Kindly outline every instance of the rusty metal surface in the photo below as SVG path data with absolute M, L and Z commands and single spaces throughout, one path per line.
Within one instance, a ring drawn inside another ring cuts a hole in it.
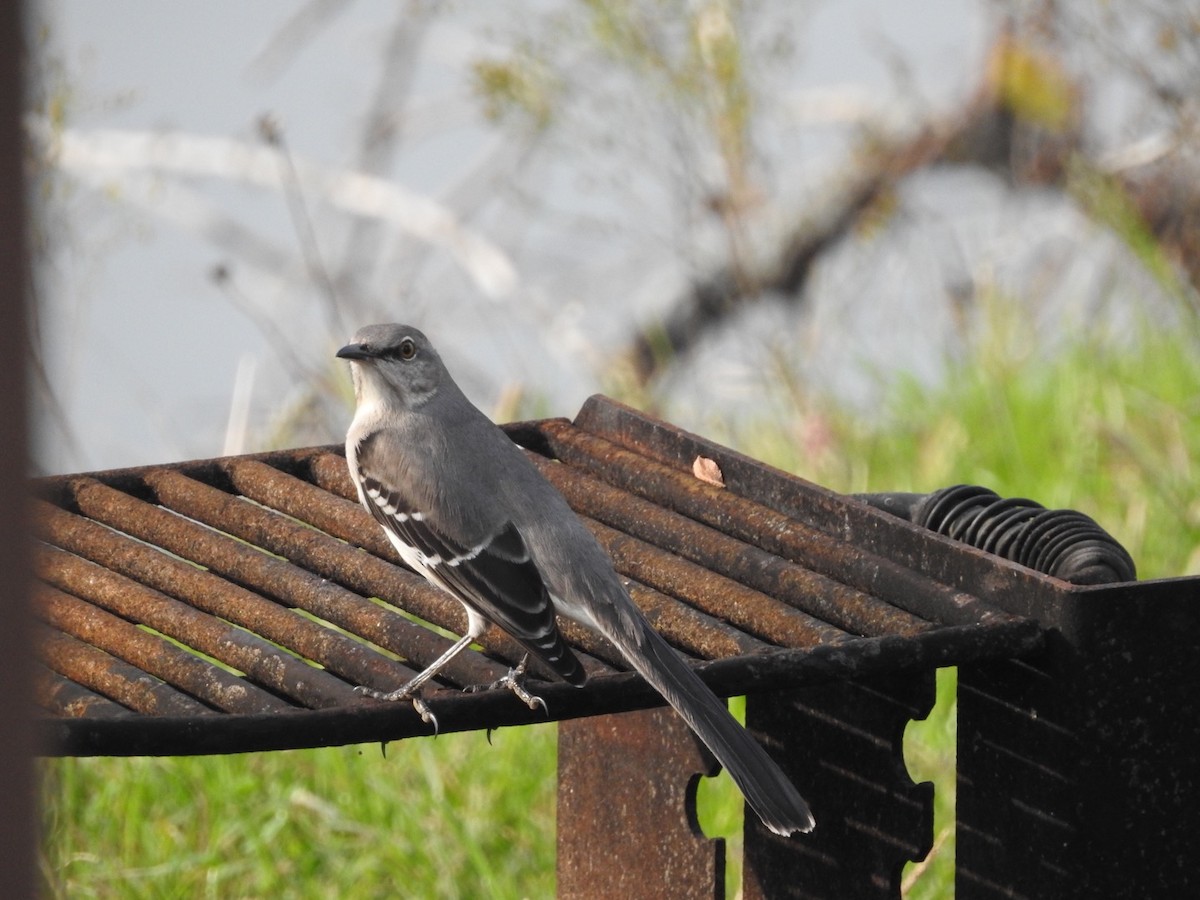
M 558 740 L 557 858 L 557 896 L 563 898 L 628 897 L 647 898 L 718 898 L 724 896 L 724 840 L 707 838 L 697 826 L 695 783 L 702 777 L 715 775 L 720 769 L 707 749 L 699 743 L 683 721 L 669 708 L 574 720 L 560 726 Z
M 1022 599 L 1039 605 L 1049 632 L 1042 652 L 1020 660 L 981 660 L 959 668 L 956 816 L 958 825 L 955 896 L 964 898 L 1105 897 L 1173 898 L 1197 895 L 1196 836 L 1200 831 L 1200 708 L 1195 697 L 1200 678 L 1200 578 L 1141 581 Z
M 353 687 L 395 688 L 443 651 L 466 622 L 460 605 L 404 568 L 382 533 L 354 499 L 340 447 L 332 446 L 44 479 L 36 483 L 37 615 L 44 624 L 38 692 L 53 753 L 211 753 L 384 740 L 430 732 L 409 707 L 365 700 Z M 575 422 L 547 420 L 509 425 L 509 431 L 584 518 L 630 584 L 632 595 L 667 639 L 693 660 L 718 692 L 737 693 L 1025 654 L 1042 639 L 1036 624 L 995 605 L 957 579 L 929 577 L 929 556 L 948 573 L 984 568 L 977 583 L 1007 584 L 1012 575 L 938 537 L 914 538 L 912 526 L 602 399 L 593 397 Z M 506 691 L 463 694 L 462 687 L 492 682 L 523 656 L 518 644 L 492 628 L 477 648 L 459 656 L 427 694 L 444 732 L 541 720 Z M 593 678 L 585 688 L 534 682 L 555 720 L 657 706 L 660 698 L 632 674 L 602 638 L 569 622 L 563 628 Z M 727 488 L 712 487 L 690 475 L 697 447 L 724 470 Z
M 744 897 L 748 900 L 783 898 L 900 898 L 903 865 L 926 857 L 933 840 L 933 783 L 914 784 L 904 764 L 903 737 L 909 721 L 926 718 L 935 702 L 935 673 L 927 669 L 810 686 L 747 698 L 746 723 L 795 781 L 804 783 L 819 826 L 802 842 L 781 840 L 748 816 L 746 829 Z

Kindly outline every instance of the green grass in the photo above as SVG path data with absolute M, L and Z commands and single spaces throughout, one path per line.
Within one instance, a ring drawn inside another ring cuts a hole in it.
M 183 898 L 478 897 L 516 898 L 554 895 L 554 727 L 548 725 L 496 732 L 490 747 L 483 733 L 457 734 L 390 744 L 384 757 L 378 745 L 220 757 L 55 760 L 45 763 L 44 866 L 49 895 L 59 897 Z
M 554 728 L 547 726 L 499 731 L 489 745 L 483 734 L 450 735 L 391 744 L 385 758 L 376 746 L 196 759 L 69 759 L 44 762 L 43 870 L 48 897 L 101 897 L 545 897 L 554 895 Z M 754 455 L 838 490 L 930 490 L 960 481 L 985 484 L 1003 495 L 1026 495 L 1048 505 L 1078 508 L 1093 516 L 1130 549 L 1144 578 L 1200 572 L 1200 480 L 1192 452 L 1200 443 L 1200 356 L 1186 334 L 1145 334 L 1135 350 L 1082 342 L 1049 358 L 1032 355 L 1033 337 L 1015 328 L 994 342 L 934 392 L 902 384 L 870 427 L 807 401 L 779 422 L 722 437 Z M 939 679 L 939 705 L 928 722 L 911 725 L 905 750 L 913 777 L 938 783 L 935 829 L 946 834 L 936 859 L 916 880 L 909 897 L 952 897 L 954 740 L 953 671 Z M 724 776 L 701 791 L 702 819 L 709 833 L 734 834 L 740 816 L 736 794 Z
M 928 392 L 911 383 L 899 384 L 875 427 L 815 407 L 784 428 L 740 436 L 764 459 L 824 485 L 846 492 L 890 490 L 923 492 L 961 482 L 982 484 L 1005 496 L 1027 496 L 1051 507 L 1076 508 L 1094 517 L 1132 552 L 1142 579 L 1200 573 L 1200 471 L 1194 449 L 1200 446 L 1200 346 L 1185 333 L 1145 333 L 1134 347 L 1118 348 L 1111 343 L 1082 341 L 1046 360 L 1020 348 L 1034 345 L 1033 337 L 1012 336 L 1010 352 L 984 351 L 974 364 L 951 372 L 947 388 Z

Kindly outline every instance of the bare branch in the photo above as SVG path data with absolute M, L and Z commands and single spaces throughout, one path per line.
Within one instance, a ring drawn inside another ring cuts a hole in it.
M 277 191 L 285 188 L 280 176 L 281 154 L 277 148 L 224 138 L 177 133 L 163 134 L 135 131 L 101 130 L 85 132 L 68 129 L 55 134 L 55 164 L 101 190 L 115 177 L 130 178 L 156 171 L 195 176 L 206 176 L 254 184 Z M 383 221 L 396 229 L 449 252 L 488 297 L 503 297 L 514 289 L 517 277 L 514 264 L 499 247 L 482 235 L 463 226 L 454 212 L 431 198 L 416 193 L 396 183 L 360 173 L 326 167 L 292 155 L 297 177 L 311 193 L 346 212 Z
M 778 249 L 757 263 L 745 257 L 734 264 L 724 265 L 708 277 L 697 282 L 680 298 L 660 324 L 638 334 L 626 354 L 642 384 L 653 378 L 665 362 L 693 346 L 703 335 L 726 319 L 737 308 L 759 301 L 765 294 L 782 294 L 798 302 L 815 260 L 834 243 L 846 235 L 881 196 L 907 174 L 940 158 L 957 130 L 931 127 L 917 137 L 878 149 L 867 156 L 859 169 L 825 198 L 810 205 L 805 216 L 774 242 Z
M 296 11 L 273 36 L 266 46 L 250 64 L 248 70 L 251 75 L 267 79 L 275 78 L 304 47 L 313 42 L 321 30 L 332 20 L 342 13 L 351 5 L 349 0 L 311 0 Z
M 295 162 L 282 130 L 276 121 L 267 114 L 259 119 L 259 131 L 265 142 L 278 151 L 280 166 L 280 181 L 304 262 L 310 279 L 323 298 L 328 330 L 332 334 L 343 333 L 347 330 L 341 320 L 338 292 L 322 255 L 309 205 L 305 197 Z
M 358 149 L 357 170 L 380 178 L 386 175 L 404 134 L 404 101 L 410 90 L 420 56 L 420 49 L 426 34 L 427 22 L 420 14 L 414 15 L 401 6 L 383 51 L 383 61 L 372 98 L 365 116 Z M 342 246 L 341 260 L 334 277 L 334 283 L 340 287 L 364 281 L 360 273 L 378 270 L 382 264 L 379 252 L 386 236 L 377 221 L 360 218 L 351 223 Z M 365 310 L 354 310 L 356 318 Z

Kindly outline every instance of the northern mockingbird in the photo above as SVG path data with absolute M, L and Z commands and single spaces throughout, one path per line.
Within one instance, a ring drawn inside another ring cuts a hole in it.
M 786 776 L 677 653 L 651 627 L 632 600 L 604 550 L 561 495 L 525 456 L 524 452 L 463 395 L 425 335 L 405 325 L 373 325 L 362 328 L 336 355 L 350 361 L 357 406 L 345 443 L 348 466 L 360 500 L 410 567 L 463 603 L 469 622 L 466 634 L 408 684 L 390 693 L 364 691 L 383 700 L 411 699 L 426 720 L 436 722 L 418 691 L 437 671 L 496 623 L 564 680 L 582 686 L 587 674 L 557 629 L 556 612 L 596 629 L 616 646 L 630 665 L 672 705 L 730 774 L 752 808 L 772 831 L 783 835 L 810 830 L 815 824 L 807 805 Z M 524 662 L 503 681 L 532 707 L 541 702 L 522 688 L 518 678 Z

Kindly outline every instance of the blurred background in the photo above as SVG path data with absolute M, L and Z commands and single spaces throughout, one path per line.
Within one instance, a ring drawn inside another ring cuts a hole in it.
M 35 190 L 33 353 L 37 473 L 73 472 L 342 440 L 353 407 L 346 370 L 331 355 L 360 324 L 402 320 L 428 331 L 469 396 L 498 420 L 574 413 L 589 393 L 604 392 L 838 490 L 930 490 L 962 480 L 1092 514 L 1131 550 L 1144 578 L 1200 573 L 1200 508 L 1194 459 L 1200 413 L 1200 1 L 912 0 L 500 0 L 492 3 L 214 0 L 201 4 L 40 0 L 30 11 L 29 163 Z M 243 761 L 66 761 L 47 766 L 46 891 L 56 896 L 250 896 L 390 895 L 398 871 L 434 895 L 540 896 L 553 887 L 552 728 L 536 753 L 509 735 L 518 764 L 469 735 L 408 744 L 384 761 L 354 748 Z M 939 790 L 938 862 L 911 872 L 911 896 L 951 896 L 953 779 Z M 953 767 L 952 699 L 909 753 L 915 776 L 936 778 Z M 419 823 L 406 841 L 391 795 L 418 809 L 451 801 L 479 826 L 432 838 Z M 487 790 L 488 760 L 528 769 L 530 795 L 507 784 L 513 820 L 505 830 L 504 800 Z M 116 808 L 129 827 L 105 853 L 91 850 Z M 529 862 L 515 871 L 495 864 L 497 853 Z
M 344 376 L 330 355 L 361 323 L 404 320 L 430 332 L 474 400 L 494 414 L 570 414 L 595 390 L 633 395 L 685 426 L 707 431 L 761 418 L 811 414 L 814 394 L 868 417 L 881 416 L 889 387 L 902 377 L 937 385 L 953 363 L 976 355 L 998 312 L 1034 326 L 1030 357 L 1054 352 L 1081 332 L 1126 339 L 1136 322 L 1170 329 L 1195 312 L 1196 121 L 1197 5 L 1137 0 L 1096 5 L 1047 2 L 578 2 L 496 3 L 214 2 L 198 5 L 51 0 L 37 5 L 32 63 L 40 80 L 29 118 L 39 176 L 38 347 L 40 470 L 77 471 L 338 439 L 348 419 Z

